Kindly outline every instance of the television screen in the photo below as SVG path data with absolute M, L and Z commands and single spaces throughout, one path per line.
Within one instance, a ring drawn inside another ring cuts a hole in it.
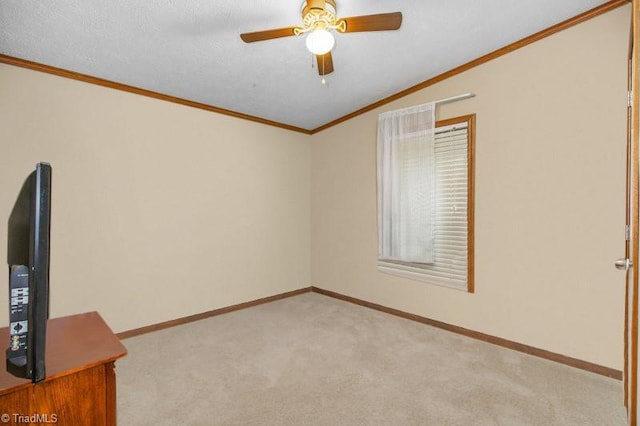
M 10 340 L 6 355 L 7 371 L 19 377 L 29 378 L 34 382 L 43 380 L 45 376 L 45 353 L 46 329 L 49 307 L 49 266 L 51 194 L 51 166 L 46 163 L 39 163 L 23 184 L 9 218 L 8 229 L 9 299 Z

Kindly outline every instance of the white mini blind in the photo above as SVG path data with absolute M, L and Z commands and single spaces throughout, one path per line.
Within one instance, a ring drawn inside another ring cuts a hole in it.
M 468 169 L 468 124 L 464 122 L 444 127 L 436 128 L 434 145 L 435 155 L 435 189 L 434 261 L 430 264 L 379 261 L 379 267 L 384 272 L 393 273 L 401 272 L 401 275 L 437 284 L 466 290 L 468 277 Z

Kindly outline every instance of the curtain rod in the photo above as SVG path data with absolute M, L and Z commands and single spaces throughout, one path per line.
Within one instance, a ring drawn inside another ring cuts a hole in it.
M 475 93 L 466 93 L 459 95 L 434 101 L 432 102 L 436 105 L 444 104 L 475 97 Z
M 436 106 L 447 103 L 449 103 L 470 98 L 475 97 L 475 93 L 465 93 L 463 94 L 430 102 L 420 105 L 404 108 L 394 111 L 389 111 L 379 114 L 379 118 L 386 117 L 390 116 L 394 114 L 401 113 L 404 111 L 410 110 L 432 104 Z

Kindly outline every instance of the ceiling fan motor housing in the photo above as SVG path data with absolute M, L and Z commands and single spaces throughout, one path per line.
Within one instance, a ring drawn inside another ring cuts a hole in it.
M 303 17 L 311 11 L 317 11 L 321 12 L 328 8 L 335 15 L 337 10 L 336 8 L 336 4 L 334 0 L 305 0 L 302 5 L 302 13 Z
M 304 28 L 310 30 L 321 27 L 322 29 L 334 27 L 336 19 L 336 5 L 334 0 L 306 0 L 302 5 L 302 11 L 301 11 Z

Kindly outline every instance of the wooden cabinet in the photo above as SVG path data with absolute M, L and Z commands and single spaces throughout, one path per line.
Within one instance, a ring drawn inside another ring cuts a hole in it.
M 3 365 L 0 369 L 0 425 L 20 425 L 26 423 L 68 425 L 73 426 L 116 425 L 116 395 L 115 360 L 126 355 L 126 350 L 97 312 L 82 314 L 53 319 L 48 321 L 45 359 L 46 379 L 35 384 L 28 380 L 16 378 L 7 372 Z M 1 328 L 0 333 L 0 348 L 8 348 L 9 336 L 9 328 Z

